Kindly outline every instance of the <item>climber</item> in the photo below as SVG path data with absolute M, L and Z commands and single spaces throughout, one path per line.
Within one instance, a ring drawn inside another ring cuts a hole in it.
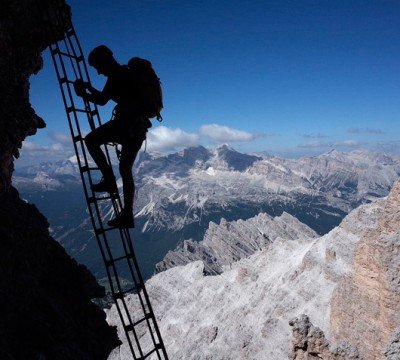
M 104 105 L 110 100 L 116 102 L 113 119 L 100 126 L 88 134 L 85 138 L 85 143 L 90 154 L 104 176 L 100 182 L 92 186 L 92 191 L 113 193 L 118 192 L 114 174 L 111 167 L 107 162 L 106 158 L 100 146 L 110 142 L 122 144 L 119 169 L 123 184 L 124 206 L 120 214 L 107 223 L 111 226 L 134 228 L 133 209 L 133 203 L 135 188 L 132 172 L 133 164 L 146 136 L 148 129 L 151 125 L 150 120 L 143 113 L 139 99 L 138 88 L 132 78 L 130 71 L 127 66 L 121 65 L 116 61 L 111 50 L 103 44 L 91 50 L 88 59 L 89 65 L 95 68 L 98 74 L 106 76 L 107 81 L 102 91 L 97 90 L 88 83 L 78 80 L 74 84 L 76 94 L 86 100 L 99 105 Z

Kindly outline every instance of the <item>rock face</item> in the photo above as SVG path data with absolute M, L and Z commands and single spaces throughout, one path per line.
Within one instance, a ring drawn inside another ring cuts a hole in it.
M 357 347 L 364 359 L 384 359 L 383 349 L 390 342 L 394 332 L 400 323 L 400 188 L 400 182 L 397 181 L 388 198 L 376 228 L 366 232 L 357 246 L 354 257 L 352 273 L 342 281 L 335 291 L 331 306 L 330 329 L 331 336 L 334 341 L 345 340 Z M 399 352 L 396 358 L 400 358 Z
M 198 260 L 183 266 L 177 266 L 157 274 L 147 281 L 147 288 L 170 358 L 177 359 L 218 359 L 281 360 L 287 358 L 291 347 L 291 328 L 288 321 L 302 314 L 308 314 L 312 322 L 326 333 L 329 329 L 330 303 L 334 289 L 343 277 L 350 273 L 355 247 L 366 230 L 376 228 L 379 216 L 382 212 L 384 201 L 380 200 L 360 207 L 348 215 L 337 228 L 320 238 L 310 237 L 310 231 L 297 231 L 297 238 L 282 238 L 278 236 L 267 246 L 251 255 L 225 266 L 221 274 L 213 276 L 204 276 L 204 263 Z M 323 354 L 334 353 L 321 336 L 312 335 L 313 340 L 308 342 L 309 356 L 313 354 L 312 345 L 318 343 Z M 123 344 L 120 349 L 114 349 L 109 360 L 129 359 L 129 349 Z M 135 296 L 128 296 L 128 302 L 135 320 L 140 318 L 139 305 Z M 243 222 L 241 226 L 246 227 L 248 232 L 259 236 L 255 226 L 258 217 Z M 118 325 L 118 314 L 114 307 L 107 311 L 108 322 Z M 304 348 L 296 345 L 299 351 L 292 356 L 304 355 Z M 337 354 L 344 354 L 350 347 L 343 347 Z M 309 337 L 310 324 L 304 338 Z M 148 340 L 142 338 L 145 347 Z M 323 334 L 315 330 L 310 333 Z M 237 223 L 231 227 L 237 229 Z
M 220 274 L 224 266 L 229 265 L 236 261 L 249 256 L 266 247 L 278 238 L 289 240 L 293 240 L 307 236 L 311 238 L 317 237 L 317 234 L 311 229 L 289 214 L 284 213 L 280 216 L 274 218 L 264 213 L 260 213 L 259 215 L 246 221 L 242 220 L 228 222 L 224 219 L 221 220 L 219 225 L 211 222 L 208 229 L 205 234 L 204 239 L 200 242 L 186 240 L 176 250 L 168 252 L 163 261 L 156 265 L 157 271 L 163 271 L 169 268 L 180 265 L 184 265 L 197 260 L 202 260 L 204 264 L 204 270 L 205 274 L 210 275 Z
M 107 325 L 104 312 L 90 300 L 104 296 L 104 288 L 98 285 L 94 278 L 84 266 L 78 264 L 68 256 L 63 248 L 49 236 L 47 222 L 34 205 L 30 205 L 19 199 L 14 189 L 0 197 L 0 216 L 1 220 L 0 231 L 0 307 L 2 311 L 2 319 L 0 325 L 0 359 L 37 359 L 41 356 L 47 359 L 106 359 L 109 352 L 119 343 L 115 330 Z
M 397 328 L 389 344 L 385 347 L 384 352 L 383 352 L 386 357 L 387 360 L 398 360 L 400 357 L 400 327 L 398 328 Z
M 63 29 L 70 21 L 70 14 L 69 7 L 61 0 L 50 1 L 46 0 L 30 0 L 16 1 L 6 0 L 1 3 L 0 34 L 1 55 L 0 60 L 0 76 L 2 80 L 0 84 L 0 134 L 2 140 L 0 144 L 0 171 L 1 177 L 0 194 L 10 187 L 13 168 L 13 157 L 19 158 L 19 149 L 26 136 L 35 134 L 38 128 L 46 127 L 44 121 L 36 115 L 29 102 L 29 76 L 38 72 L 42 66 L 41 52 L 52 42 L 62 34 Z M 43 10 L 50 5 L 55 8 L 59 9 L 60 15 L 59 19 L 48 17 Z M 51 27 L 51 32 L 45 22 L 46 20 Z
M 35 134 L 36 130 L 45 126 L 44 121 L 36 115 L 29 103 L 29 76 L 39 71 L 42 65 L 41 53 L 49 44 L 57 39 L 70 21 L 69 7 L 61 0 L 33 0 L 7 1 L 0 3 L 0 137 L 0 300 L 2 312 L 0 326 L 0 358 L 5 360 L 24 359 L 106 359 L 111 350 L 119 343 L 115 329 L 107 325 L 103 312 L 90 299 L 104 296 L 104 289 L 98 285 L 88 270 L 71 259 L 57 242 L 49 236 L 48 223 L 35 207 L 21 200 L 18 193 L 11 185 L 14 158 L 19 156 L 18 150 L 26 136 Z M 54 18 L 54 12 L 47 16 L 39 10 L 51 4 L 59 10 L 58 18 Z
M 326 338 L 322 330 L 312 324 L 307 316 L 303 314 L 299 317 L 292 320 L 289 323 L 292 328 L 293 335 L 292 348 L 289 354 L 289 360 L 311 360 L 315 359 L 334 360 L 354 360 L 361 359 L 356 348 L 352 347 L 345 343 L 333 346 L 330 346 L 329 342 Z

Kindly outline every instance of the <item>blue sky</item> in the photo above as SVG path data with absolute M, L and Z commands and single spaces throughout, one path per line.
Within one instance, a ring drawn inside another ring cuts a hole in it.
M 300 1 L 170 1 L 166 0 L 128 1 L 74 1 L 68 1 L 72 8 L 74 24 L 86 55 L 96 45 L 107 44 L 122 64 L 134 55 L 150 59 L 162 81 L 164 94 L 164 123 L 160 125 L 156 122 L 149 137 L 149 146 L 156 150 L 167 152 L 177 150 L 181 146 L 200 144 L 211 146 L 226 142 L 238 150 L 247 152 L 266 151 L 273 154 L 294 157 L 325 152 L 334 148 L 345 151 L 362 148 L 398 153 L 400 148 L 400 64 L 400 1 L 320 1 L 314 0 Z M 67 123 L 49 54 L 44 52 L 45 66 L 39 74 L 31 78 L 31 101 L 38 114 L 46 120 L 47 127 L 25 141 L 22 159 L 64 152 L 69 146 Z M 102 88 L 106 79 L 92 72 L 92 80 L 95 86 Z M 112 105 L 107 105 L 103 112 L 103 121 L 107 119 Z

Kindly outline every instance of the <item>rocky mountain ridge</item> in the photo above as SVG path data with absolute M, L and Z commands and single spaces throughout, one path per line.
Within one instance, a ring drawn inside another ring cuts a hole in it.
M 175 266 L 181 266 L 200 259 L 204 265 L 204 273 L 208 275 L 214 275 L 222 273 L 224 267 L 267 247 L 277 239 L 293 240 L 302 237 L 307 237 L 314 238 L 318 236 L 312 229 L 305 225 L 289 214 L 285 213 L 274 218 L 264 213 L 263 212 L 251 219 L 228 222 L 222 218 L 219 224 L 210 223 L 202 241 L 196 242 L 189 240 L 185 240 L 182 245 L 173 251 L 169 251 L 162 261 L 156 265 L 157 272 L 164 271 Z
M 228 222 L 249 219 L 262 212 L 274 217 L 287 213 L 295 217 L 321 235 L 338 225 L 347 212 L 360 204 L 387 194 L 391 185 L 399 175 L 399 161 L 382 154 L 365 151 L 356 151 L 349 153 L 332 152 L 318 156 L 292 160 L 268 156 L 264 157 L 242 154 L 227 146 L 211 149 L 197 147 L 189 148 L 173 154 L 141 153 L 134 168 L 137 188 L 136 201 L 136 228 L 134 232 L 138 254 L 144 263 L 143 272 L 147 279 L 154 273 L 155 265 L 163 259 L 167 252 L 186 240 L 196 242 L 202 240 L 210 222 L 217 223 L 223 218 Z M 102 265 L 97 256 L 97 248 L 86 210 L 80 182 L 80 175 L 73 157 L 56 163 L 45 163 L 18 170 L 14 182 L 26 200 L 35 202 L 44 212 L 52 225 L 52 233 L 75 258 L 89 266 L 99 279 L 105 276 Z M 103 202 L 100 209 L 106 221 L 112 216 L 112 209 Z M 53 205 L 61 202 L 65 205 L 63 209 Z M 149 251 L 149 243 L 153 250 Z
M 382 314 L 394 314 L 389 317 L 376 316 L 376 306 L 365 307 L 362 301 L 351 298 L 351 291 L 347 291 L 343 284 L 354 277 L 358 279 L 357 258 L 364 247 L 363 243 L 374 232 L 373 240 L 377 245 L 381 236 L 390 237 L 392 245 L 379 247 L 386 255 L 377 257 L 387 259 L 386 267 L 377 268 L 376 278 L 394 279 L 391 284 L 399 286 L 400 270 L 393 258 L 400 244 L 400 224 L 398 217 L 400 206 L 400 183 L 396 183 L 388 199 L 379 199 L 369 204 L 362 205 L 347 215 L 340 225 L 322 237 L 316 238 L 299 235 L 298 239 L 286 240 L 278 238 L 267 247 L 226 267 L 220 275 L 204 276 L 204 264 L 199 260 L 183 266 L 177 266 L 153 276 L 147 283 L 149 295 L 154 305 L 167 348 L 171 356 L 177 359 L 263 359 L 280 360 L 286 358 L 299 359 L 396 359 L 400 354 L 396 352 L 396 329 L 399 325 L 394 300 L 397 295 L 397 288 L 387 285 L 379 304 L 375 301 Z M 358 336 L 357 328 L 364 326 L 365 333 L 376 327 L 386 327 L 388 336 L 382 342 L 379 337 Z M 125 344 L 111 354 L 110 359 L 127 359 Z M 361 316 L 351 317 L 340 304 L 348 304 L 349 300 Z M 139 317 L 139 307 L 134 296 L 129 296 L 130 307 Z M 106 313 L 110 324 L 116 324 L 116 312 L 113 308 Z M 374 289 L 357 285 L 365 294 L 366 299 L 373 294 Z M 372 323 L 369 328 L 363 319 L 369 318 Z M 371 347 L 376 347 L 376 352 L 369 356 Z M 294 332 L 293 345 L 291 332 L 292 328 Z M 344 321 L 352 321 L 352 327 Z M 343 300 L 337 304 L 337 297 Z M 306 313 L 307 319 L 300 315 Z M 333 325 L 342 322 L 340 326 Z

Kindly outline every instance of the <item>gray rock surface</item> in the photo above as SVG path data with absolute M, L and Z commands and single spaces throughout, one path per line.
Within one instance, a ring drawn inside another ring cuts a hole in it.
M 242 220 L 228 222 L 222 218 L 219 224 L 210 222 L 209 227 L 205 234 L 204 239 L 200 242 L 195 242 L 190 240 L 186 240 L 175 251 L 169 251 L 162 261 L 156 265 L 157 271 L 163 271 L 174 266 L 183 265 L 198 260 L 203 261 L 205 274 L 210 275 L 220 274 L 223 270 L 223 267 L 231 264 L 236 261 L 253 254 L 257 251 L 265 248 L 278 238 L 285 240 L 295 240 L 301 237 L 307 237 L 314 238 L 318 236 L 314 231 L 289 214 L 284 213 L 280 216 L 274 218 L 264 213 L 260 213 L 259 215 L 246 221 Z
M 335 292 L 331 303 L 330 334 L 333 341 L 345 340 L 358 348 L 361 354 L 366 360 L 383 359 L 382 350 L 389 342 L 400 322 L 400 186 L 399 181 L 394 186 L 387 199 L 381 213 L 376 227 L 365 232 L 355 250 L 351 273 L 341 281 Z
M 384 348 L 383 353 L 386 359 L 389 360 L 399 360 L 400 358 L 400 327 L 398 327 L 394 333 L 391 339 L 389 344 Z
M 311 323 L 308 316 L 303 314 L 289 322 L 290 326 L 292 326 L 292 348 L 289 354 L 289 360 L 311 360 L 315 359 L 334 360 L 361 360 L 357 349 L 345 343 L 343 343 L 331 346 L 323 331 Z
M 269 360 L 279 360 L 286 359 L 291 349 L 291 329 L 288 321 L 302 314 L 307 314 L 312 322 L 324 332 L 329 332 L 330 304 L 333 292 L 339 281 L 351 272 L 354 249 L 366 230 L 376 228 L 379 216 L 384 206 L 384 200 L 380 200 L 367 205 L 363 205 L 351 212 L 339 226 L 321 238 L 311 238 L 308 232 L 297 239 L 285 239 L 278 237 L 266 247 L 225 267 L 221 274 L 213 276 L 204 276 L 204 265 L 202 261 L 196 261 L 183 266 L 177 266 L 157 274 L 147 281 L 147 288 L 170 357 L 176 359 L 209 359 L 226 360 L 230 359 Z M 109 360 L 129 359 L 129 351 L 124 343 L 120 348 L 113 351 Z M 135 320 L 140 317 L 140 307 L 135 296 L 127 296 Z M 118 315 L 114 307 L 106 312 L 109 323 L 118 326 Z M 257 223 L 253 218 L 241 225 L 253 225 Z M 150 346 L 149 342 L 143 337 L 144 346 Z

